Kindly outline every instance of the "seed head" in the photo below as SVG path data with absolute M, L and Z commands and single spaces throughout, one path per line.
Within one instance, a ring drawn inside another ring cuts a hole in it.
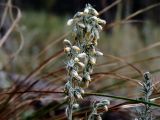
M 103 29 L 101 25 L 97 25 L 98 30 L 103 30 Z
M 84 76 L 85 80 L 90 81 L 91 81 L 91 78 L 89 73 L 86 73 Z
M 69 19 L 67 22 L 67 25 L 70 26 L 72 25 L 74 20 L 73 19 Z
M 69 47 L 65 47 L 64 50 L 67 54 L 68 53 L 71 51 L 71 48 Z
M 84 13 L 82 12 L 77 12 L 74 17 L 74 18 L 78 18 L 82 16 Z
M 144 75 L 144 77 L 146 80 L 150 80 L 151 79 L 151 75 L 150 72 L 145 72 Z
M 86 53 L 80 53 L 79 55 L 78 53 L 78 58 L 85 58 L 86 57 Z
M 76 56 L 74 59 L 75 62 L 79 62 L 79 60 Z
M 77 46 L 72 46 L 73 49 L 77 52 L 81 51 L 79 50 L 81 49 Z
M 108 109 L 107 104 L 106 106 L 105 104 L 104 109 L 107 113 Z
M 76 90 L 74 93 L 75 98 L 79 99 L 83 99 L 82 95 L 78 92 Z
M 103 56 L 103 53 L 99 51 L 96 51 L 95 55 L 96 54 L 98 56 Z
M 85 27 L 86 26 L 82 23 L 78 23 L 79 26 L 84 29 Z
M 89 8 L 85 8 L 84 13 L 88 14 L 89 12 Z
M 92 65 L 96 64 L 96 58 L 94 57 L 90 57 L 90 62 Z
M 106 24 L 106 21 L 98 18 L 98 23 L 101 24 Z
M 83 68 L 86 66 L 81 62 L 78 62 L 78 65 Z
M 68 46 L 71 46 L 71 42 L 69 40 L 65 39 L 64 39 L 63 43 Z
M 73 104 L 73 107 L 77 109 L 78 107 L 79 109 L 79 104 L 75 103 L 77 104 Z

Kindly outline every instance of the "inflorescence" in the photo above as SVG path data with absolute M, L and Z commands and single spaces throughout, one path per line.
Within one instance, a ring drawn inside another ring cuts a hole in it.
M 83 12 L 78 12 L 74 15 L 73 19 L 68 20 L 67 25 L 72 27 L 72 31 L 71 35 L 73 40 L 74 40 L 74 44 L 71 43 L 70 40 L 65 39 L 64 42 L 64 50 L 67 56 L 66 68 L 67 70 L 67 82 L 65 85 L 64 91 L 67 97 L 68 102 L 68 106 L 66 109 L 66 114 L 69 120 L 72 120 L 72 111 L 74 106 L 77 106 L 78 100 L 83 99 L 82 94 L 84 94 L 84 92 L 83 88 L 88 86 L 91 81 L 91 76 L 90 76 L 93 71 L 93 67 L 96 63 L 96 58 L 99 56 L 103 56 L 103 52 L 97 51 L 96 45 L 97 47 L 97 42 L 100 37 L 99 38 L 99 33 L 102 29 L 102 25 L 106 24 L 105 20 L 103 20 L 97 17 L 98 13 L 92 6 L 88 4 L 85 8 Z
M 98 113 L 97 109 L 101 108 L 105 110 L 107 113 L 108 109 L 108 105 L 111 103 L 107 100 L 102 100 L 104 101 L 94 102 L 92 108 L 93 106 L 91 114 L 89 116 L 88 120 L 102 120 L 101 115 L 101 113 Z
M 149 97 L 150 97 L 153 91 L 153 89 L 151 75 L 149 72 L 145 72 L 144 75 L 144 79 L 142 83 L 143 87 L 142 89 L 143 95 L 143 97 L 141 99 L 146 102 L 151 102 Z M 139 113 L 139 117 L 138 120 L 152 120 L 152 117 L 150 105 L 146 104 L 145 104 L 143 108 L 139 110 L 138 115 Z

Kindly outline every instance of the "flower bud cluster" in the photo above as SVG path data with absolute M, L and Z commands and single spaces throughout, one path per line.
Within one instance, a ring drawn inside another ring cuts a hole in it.
M 64 50 L 67 55 L 68 61 L 67 59 L 66 67 L 68 74 L 67 83 L 65 85 L 64 91 L 70 100 L 71 99 L 73 98 L 71 97 L 78 99 L 82 99 L 82 97 L 81 93 L 83 93 L 80 87 L 79 86 L 80 82 L 81 84 L 82 78 L 79 74 L 79 72 L 78 74 L 80 67 L 82 70 L 85 66 L 83 62 L 80 62 L 80 61 L 78 57 L 81 53 L 80 52 L 80 48 L 78 46 L 74 45 L 72 45 L 70 41 L 66 39 L 65 38 L 64 43 L 65 47 Z
M 84 56 L 86 54 L 82 54 L 80 51 L 82 50 L 78 47 L 79 46 L 73 45 L 72 44 L 69 40 L 65 39 L 64 42 L 65 47 L 64 48 L 64 52 L 66 53 L 67 57 L 66 67 L 68 75 L 67 78 L 67 83 L 65 84 L 64 91 L 67 96 L 69 104 L 67 108 L 66 109 L 66 114 L 69 120 L 72 120 L 72 109 L 77 107 L 74 106 L 78 106 L 77 104 L 77 100 L 82 99 L 82 95 L 84 92 L 84 90 L 80 87 L 81 81 L 82 83 L 82 78 L 79 74 L 79 69 L 84 69 L 85 65 L 84 63 L 80 61 L 80 58 Z
M 153 91 L 153 88 L 151 74 L 149 72 L 145 72 L 144 75 L 144 79 L 142 83 L 143 86 L 142 91 L 143 95 L 141 99 L 142 100 L 146 102 L 151 102 L 150 99 L 150 97 Z M 151 112 L 152 114 L 151 110 L 151 106 L 147 104 L 145 104 L 144 107 L 138 110 L 137 109 L 139 116 L 138 120 L 152 120 L 152 116 Z
M 95 102 L 93 103 L 93 107 L 92 111 L 89 116 L 88 119 L 89 120 L 102 120 L 101 115 L 101 113 L 98 113 L 97 110 L 101 108 L 105 110 L 107 113 L 108 109 L 108 105 L 111 103 L 107 100 L 102 100 L 104 101 Z
M 84 58 L 84 62 L 85 66 L 84 66 L 82 78 L 82 82 L 81 86 L 84 87 L 88 87 L 89 83 L 91 80 L 90 74 L 93 72 L 93 67 L 96 63 L 96 60 L 97 56 L 101 56 L 104 54 L 101 52 L 96 50 L 97 42 L 100 37 L 99 38 L 99 33 L 102 29 L 102 25 L 106 24 L 105 20 L 103 20 L 97 17 L 98 16 L 98 12 L 90 5 L 88 4 L 84 10 L 84 12 L 80 12 L 76 13 L 74 17 L 67 22 L 67 26 L 68 25 L 73 27 L 72 34 L 73 37 L 76 42 L 77 46 L 81 49 L 81 54 L 77 56 L 79 56 L 79 58 Z
M 68 61 L 67 59 L 66 67 L 68 75 L 67 78 L 67 82 L 65 86 L 64 91 L 65 92 L 67 96 L 69 101 L 69 105 L 67 109 L 67 115 L 69 119 L 70 120 L 72 119 L 70 114 L 72 114 L 71 109 L 73 108 L 73 104 L 76 104 L 78 99 L 82 99 L 82 95 L 84 92 L 83 87 L 88 87 L 88 86 L 91 81 L 91 77 L 90 75 L 93 71 L 93 67 L 96 63 L 96 60 L 97 56 L 102 56 L 103 54 L 102 52 L 98 51 L 97 50 L 96 45 L 97 47 L 97 42 L 100 37 L 99 38 L 99 33 L 102 29 L 102 25 L 106 23 L 105 21 L 97 17 L 98 13 L 92 6 L 88 4 L 84 10 L 83 12 L 78 12 L 74 15 L 73 19 L 68 20 L 67 24 L 68 26 L 72 26 L 72 37 L 75 43 L 73 46 L 69 40 L 65 39 L 64 42 L 64 46 L 65 44 L 64 50 L 67 56 Z M 80 74 L 79 70 L 82 70 L 82 74 Z

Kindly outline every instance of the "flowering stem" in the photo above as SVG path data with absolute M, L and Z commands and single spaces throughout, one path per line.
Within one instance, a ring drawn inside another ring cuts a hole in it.
M 97 17 L 99 15 L 97 11 L 89 4 L 87 4 L 86 7 L 83 12 L 78 12 L 74 15 L 73 19 L 68 20 L 67 24 L 68 26 L 72 26 L 72 32 L 71 37 L 72 35 L 72 41 L 73 39 L 75 44 L 71 44 L 70 40 L 65 39 L 63 43 L 64 43 L 64 50 L 67 56 L 66 68 L 67 70 L 67 83 L 65 84 L 64 91 L 68 99 L 68 106 L 66 109 L 66 114 L 68 118 L 68 120 L 72 120 L 72 110 L 76 105 L 78 101 L 79 100 L 83 99 L 81 95 L 85 93 L 84 92 L 83 88 L 88 86 L 91 81 L 91 76 L 89 75 L 93 72 L 93 67 L 96 63 L 96 58 L 103 55 L 104 54 L 99 51 L 98 52 L 96 47 L 98 42 L 99 37 L 99 33 L 102 29 L 102 25 L 106 24 L 105 20 L 103 20 Z M 80 73 L 80 69 L 82 70 L 82 74 Z

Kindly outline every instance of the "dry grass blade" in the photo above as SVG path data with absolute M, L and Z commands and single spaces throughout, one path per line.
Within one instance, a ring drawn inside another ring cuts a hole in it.
M 15 9 L 16 9 L 17 13 L 16 19 L 15 19 L 9 29 L 5 34 L 0 41 L 0 47 L 2 47 L 2 46 L 5 42 L 10 34 L 16 26 L 20 19 L 22 15 L 21 16 L 21 12 L 19 8 L 15 6 L 11 5 L 13 6 L 9 6 L 7 7 L 11 7 Z M 4 5 L 0 4 L 3 6 L 6 6 Z
M 114 27 L 114 26 L 126 23 L 128 23 L 128 21 L 134 17 L 147 11 L 157 7 L 160 6 L 160 3 L 156 3 L 158 4 L 154 4 L 147 7 L 139 10 L 126 17 L 126 18 L 121 21 L 115 22 L 105 26 L 104 29 L 104 30 L 107 29 Z
M 62 94 L 60 93 L 64 94 L 64 92 L 60 91 L 46 91 L 42 90 L 44 91 L 34 90 L 28 90 L 24 91 L 20 91 L 12 92 L 8 92 L 0 93 L 0 95 L 7 94 L 14 94 L 12 93 L 18 94 L 31 93 L 35 93 L 48 94 L 60 94 L 58 93 Z
M 20 39 L 20 43 L 19 47 L 16 52 L 12 54 L 10 58 L 12 59 L 16 57 L 20 52 L 22 49 L 24 45 L 24 38 L 22 33 L 20 29 L 18 24 L 16 24 L 15 28 L 17 29 L 15 29 L 19 34 Z M 13 23 L 15 21 L 13 15 L 12 6 L 11 8 L 12 4 L 11 2 L 13 1 L 9 0 L 8 0 L 9 12 L 10 17 Z
M 51 77 L 51 76 L 56 78 L 57 77 L 62 76 L 63 73 L 64 75 L 65 69 L 66 68 L 61 68 L 57 70 L 52 72 L 48 73 L 40 78 L 40 79 L 44 79 L 50 77 Z
M 147 7 L 143 9 L 139 10 L 125 18 L 124 21 L 128 20 L 142 13 L 152 9 L 156 7 L 160 6 L 160 3 L 156 3 L 158 4 L 154 4 Z
M 39 55 L 35 57 L 37 58 L 40 57 L 40 56 L 52 47 L 52 46 L 61 41 L 65 38 L 67 37 L 67 35 L 71 32 L 68 32 L 66 33 L 60 37 L 49 44 L 38 54 Z
M 8 97 L 0 106 L 0 111 L 4 109 L 5 106 L 6 108 L 6 106 L 11 99 L 16 93 L 21 85 L 22 84 L 24 84 L 22 83 L 34 77 L 38 74 L 41 69 L 42 69 L 49 63 L 56 59 L 62 55 L 63 55 L 63 51 L 60 51 L 58 52 L 52 56 L 50 57 L 41 64 L 36 68 L 27 76 L 26 76 L 24 80 L 19 83 L 18 87 L 16 87 L 13 91 L 11 95 L 10 93 Z M 32 84 L 28 87 L 22 92 L 20 92 L 22 93 L 15 98 L 17 98 L 21 96 L 22 94 L 26 92 L 36 84 L 39 80 L 36 81 L 32 83 L 34 84 Z
M 25 101 L 21 103 L 10 111 L 3 116 L 0 117 L 2 117 L 1 120 L 7 120 L 9 118 L 13 117 L 15 113 L 17 113 L 19 111 L 24 111 L 22 110 L 33 102 L 33 100 L 28 100 L 26 101 Z
M 132 64 L 127 62 L 127 61 L 122 58 L 111 55 L 106 55 L 104 56 L 110 57 L 125 63 L 135 70 L 141 75 L 143 75 L 142 71 L 140 70 Z
M 48 64 L 51 62 L 52 62 L 57 59 L 61 56 L 63 55 L 63 50 L 62 50 L 60 51 L 59 51 L 55 54 L 50 57 L 44 61 L 30 73 L 24 80 L 25 81 L 32 78 L 36 76 L 40 71 L 41 70 Z
M 123 0 L 117 0 L 110 5 L 106 7 L 100 11 L 99 10 L 99 15 L 103 14 L 103 13 L 112 8 L 116 5 L 122 1 Z
M 133 53 L 132 53 L 129 55 L 124 56 L 123 58 L 128 58 L 143 52 L 145 52 L 156 47 L 160 46 L 160 42 L 155 42 L 157 43 L 154 43 L 148 46 L 137 51 Z
M 5 21 L 7 15 L 8 9 L 9 1 L 8 1 L 5 8 L 1 19 L 0 28 L 2 27 Z M 4 6 L 2 5 L 0 5 L 0 6 Z
M 138 83 L 140 85 L 142 85 L 139 80 L 128 77 L 124 75 L 118 74 L 120 73 L 108 72 L 102 72 L 98 73 L 95 73 L 91 75 L 94 76 L 94 77 L 98 75 L 98 76 L 103 75 L 104 78 L 106 75 L 110 75 L 115 76 L 124 80 L 129 80 L 133 82 Z
M 155 56 L 143 59 L 135 61 L 133 61 L 129 64 L 140 64 L 144 62 L 151 61 L 155 60 L 160 59 L 160 58 L 159 54 L 158 56 Z M 118 66 L 116 65 L 120 63 L 116 61 L 114 61 L 110 63 L 106 62 L 108 63 L 103 63 L 96 66 L 96 68 L 106 67 L 111 66 Z M 123 65 L 117 68 L 120 70 L 122 68 L 128 67 L 128 63 L 127 65 Z M 121 57 L 124 59 L 126 58 Z
M 11 94 L 9 94 L 9 95 L 5 101 L 0 104 L 0 113 L 5 109 L 6 109 L 8 104 L 12 98 L 16 95 L 16 91 L 18 91 L 23 81 L 21 82 L 12 90 Z M 35 81 L 24 90 L 24 93 L 28 90 L 32 88 L 37 82 L 40 82 L 37 80 Z M 15 99 L 19 97 L 21 95 L 18 95 L 18 97 L 17 95 Z M 23 93 L 22 92 L 22 94 L 23 94 Z

